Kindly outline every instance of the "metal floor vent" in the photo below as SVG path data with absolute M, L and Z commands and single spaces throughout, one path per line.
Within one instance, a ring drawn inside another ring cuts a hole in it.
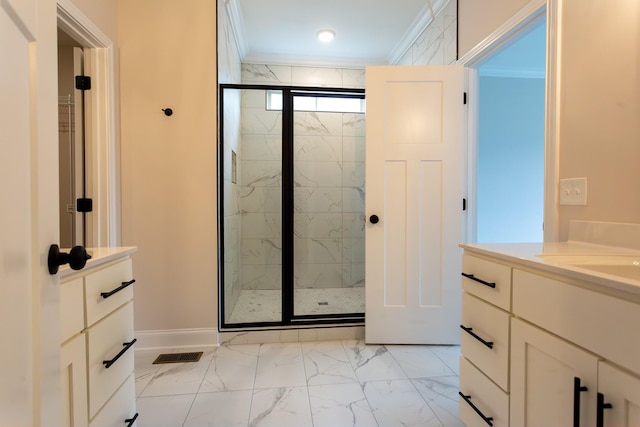
M 190 352 L 188 353 L 179 353 L 161 354 L 157 357 L 153 363 L 154 364 L 179 363 L 190 362 L 198 362 L 203 354 L 203 352 Z

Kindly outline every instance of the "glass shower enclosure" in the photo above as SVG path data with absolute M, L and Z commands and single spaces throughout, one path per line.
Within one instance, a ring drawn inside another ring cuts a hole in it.
M 220 308 L 222 327 L 237 327 L 321 323 L 361 322 L 364 315 L 364 92 L 360 90 L 239 85 L 220 85 L 221 116 L 220 121 L 219 172 Z

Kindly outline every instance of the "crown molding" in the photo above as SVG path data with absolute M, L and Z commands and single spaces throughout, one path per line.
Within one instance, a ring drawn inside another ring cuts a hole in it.
M 400 61 L 430 24 L 433 20 L 444 8 L 448 1 L 456 1 L 454 0 L 434 0 L 430 9 L 428 5 L 424 5 L 412 23 L 396 45 L 394 47 L 386 58 L 388 64 L 395 65 Z M 433 15 L 432 17 L 431 10 L 433 10 Z
M 236 44 L 240 59 L 243 61 L 247 54 L 248 50 L 248 45 L 245 34 L 244 23 L 238 0 L 225 0 L 225 7 Z

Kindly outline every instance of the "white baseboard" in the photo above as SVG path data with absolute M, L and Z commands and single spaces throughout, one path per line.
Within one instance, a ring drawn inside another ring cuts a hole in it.
M 364 325 L 343 325 L 341 326 L 320 326 L 308 328 L 289 328 L 272 330 L 230 331 L 219 332 L 215 329 L 211 328 L 136 331 L 134 335 L 137 339 L 136 350 L 154 350 L 184 348 L 216 347 L 221 344 L 235 344 L 278 343 L 312 341 L 358 339 L 364 339 Z
M 159 349 L 177 348 L 200 347 L 213 347 L 218 346 L 218 334 L 217 329 L 211 328 L 199 328 L 198 329 L 164 330 L 135 331 L 135 337 L 137 338 L 136 349 L 140 350 Z

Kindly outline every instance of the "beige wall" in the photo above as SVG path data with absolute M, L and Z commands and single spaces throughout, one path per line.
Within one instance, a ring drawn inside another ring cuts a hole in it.
M 638 0 L 625 0 L 613 2 L 601 2 L 593 0 L 563 0 L 561 31 L 558 41 L 561 46 L 561 68 L 559 117 L 559 178 L 588 177 L 588 206 L 559 206 L 558 229 L 558 240 L 563 241 L 568 238 L 569 220 L 589 220 L 640 223 L 640 166 L 640 8 Z M 459 56 L 465 54 L 527 4 L 529 0 L 459 0 L 458 20 L 459 24 Z
M 577 219 L 640 223 L 640 82 L 640 2 L 633 0 L 608 2 L 577 0 L 563 0 L 562 45 L 562 61 L 560 120 L 560 178 L 588 177 L 588 206 L 560 206 L 560 240 L 567 239 L 569 219 Z
M 461 57 L 472 49 L 527 4 L 530 0 L 458 0 L 458 57 Z
M 122 240 L 125 245 L 135 245 L 139 248 L 134 257 L 134 273 L 137 280 L 135 330 L 217 328 L 216 136 L 216 0 L 190 0 L 187 4 L 173 0 L 120 0 L 119 5 L 119 25 L 122 116 Z M 168 107 L 173 108 L 174 116 L 166 117 L 160 109 Z

